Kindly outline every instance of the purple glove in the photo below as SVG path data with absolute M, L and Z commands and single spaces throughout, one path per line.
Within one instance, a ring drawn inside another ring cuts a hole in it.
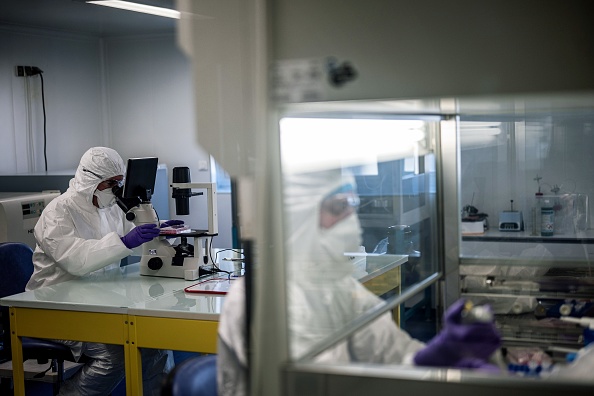
M 479 322 L 463 324 L 461 315 L 464 308 L 465 301 L 461 299 L 450 306 L 444 316 L 445 325 L 443 330 L 430 341 L 425 348 L 419 351 L 414 358 L 415 364 L 425 366 L 437 366 L 441 367 L 454 366 L 460 362 L 478 359 L 485 361 L 498 349 L 501 343 L 501 338 L 493 323 L 483 323 Z
M 154 224 L 142 224 L 134 228 L 127 234 L 120 238 L 124 244 L 128 249 L 132 249 L 139 246 L 144 243 L 150 241 L 155 237 L 159 236 L 160 229 Z
M 183 225 L 184 223 L 184 221 L 180 220 L 169 220 L 160 224 L 160 227 L 170 227 L 176 225 Z

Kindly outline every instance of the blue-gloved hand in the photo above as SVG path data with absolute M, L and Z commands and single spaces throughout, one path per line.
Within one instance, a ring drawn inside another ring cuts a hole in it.
M 493 322 L 486 323 L 482 322 L 468 323 L 462 323 L 462 312 L 464 308 L 465 301 L 461 299 L 450 306 L 444 316 L 445 325 L 443 330 L 430 341 L 425 348 L 419 351 L 413 359 L 416 365 L 446 367 L 455 365 L 462 360 L 475 359 L 486 361 L 501 346 L 501 338 Z
M 169 220 L 160 224 L 160 227 L 170 227 L 176 225 L 183 225 L 184 223 L 184 221 L 180 220 Z
M 124 244 L 128 249 L 132 249 L 139 246 L 144 243 L 150 241 L 155 237 L 159 236 L 160 229 L 154 224 L 142 224 L 134 228 L 127 234 L 120 238 Z

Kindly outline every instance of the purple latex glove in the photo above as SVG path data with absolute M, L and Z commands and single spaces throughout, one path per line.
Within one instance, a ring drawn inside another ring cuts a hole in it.
M 449 307 L 444 316 L 445 325 L 443 330 L 430 341 L 425 348 L 419 351 L 414 358 L 415 364 L 425 366 L 437 366 L 442 367 L 453 366 L 464 360 L 469 361 L 475 358 L 486 362 L 501 344 L 501 338 L 493 323 L 480 323 L 482 322 L 464 324 L 461 317 L 465 301 L 461 299 L 457 301 Z
M 160 227 L 170 227 L 176 225 L 183 225 L 184 223 L 184 221 L 180 220 L 169 220 L 160 224 Z
M 159 236 L 160 229 L 154 224 L 142 224 L 134 228 L 127 234 L 120 238 L 124 244 L 128 249 L 132 249 L 139 246 L 144 243 L 150 241 L 155 237 Z

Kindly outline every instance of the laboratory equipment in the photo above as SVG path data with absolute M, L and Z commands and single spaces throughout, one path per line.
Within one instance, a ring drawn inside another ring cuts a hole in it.
M 200 268 L 212 264 L 208 249 L 213 236 L 217 236 L 218 230 L 216 203 L 216 187 L 214 183 L 175 183 L 178 179 L 179 168 L 174 168 L 173 196 L 176 200 L 176 214 L 189 214 L 189 207 L 186 201 L 190 196 L 203 194 L 191 192 L 193 188 L 207 190 L 209 221 L 207 230 L 184 230 L 178 235 L 182 241 L 177 245 L 173 245 L 168 239 L 171 235 L 162 235 L 142 245 L 143 251 L 140 262 L 140 271 L 141 275 L 181 278 L 189 280 L 196 280 L 201 275 L 210 273 Z M 151 203 L 151 198 L 154 188 L 158 159 L 154 157 L 132 158 L 128 160 L 125 184 L 123 190 L 116 188 L 117 205 L 126 213 L 127 219 L 137 225 L 152 223 L 159 224 L 157 215 Z M 188 243 L 188 237 L 194 238 L 194 245 Z M 187 179 L 189 182 L 189 169 L 187 168 Z
M 541 219 L 541 203 L 543 195 L 540 191 L 535 194 L 534 208 L 533 206 L 532 211 L 532 231 L 531 235 L 536 236 L 540 235 Z
M 554 232 L 554 228 L 555 216 L 553 204 L 552 200 L 547 198 L 543 198 L 541 202 L 541 236 L 553 236 Z
M 36 244 L 34 236 L 34 228 L 42 212 L 52 199 L 60 195 L 60 191 L 52 190 L 37 193 L 29 192 L 0 192 L 0 242 L 23 242 L 35 250 Z
M 412 233 L 411 227 L 407 225 L 396 225 L 388 227 L 388 241 L 387 252 L 390 254 L 409 254 L 413 252 L 413 248 Z
M 501 212 L 499 216 L 499 231 L 523 231 L 524 227 L 523 216 L 521 211 L 515 211 L 513 208 L 513 199 L 510 202 L 510 210 Z
M 187 200 L 192 196 L 203 195 L 203 192 L 192 192 L 192 189 L 202 189 L 206 190 L 208 221 L 207 230 L 194 230 L 190 233 L 186 233 L 180 234 L 181 243 L 176 247 L 178 251 L 177 259 L 183 261 L 184 265 L 187 269 L 184 273 L 184 278 L 188 280 L 196 279 L 200 276 L 212 273 L 202 267 L 211 267 L 215 264 L 209 251 L 212 244 L 212 238 L 218 234 L 218 222 L 216 192 L 216 183 L 190 183 L 190 169 L 186 167 L 177 167 L 173 169 L 172 197 L 176 200 L 176 215 L 189 215 L 189 206 Z M 194 237 L 194 245 L 187 244 L 187 237 Z
M 475 194 L 473 193 L 472 199 L 470 204 L 466 205 L 462 208 L 461 220 L 460 229 L 462 235 L 473 235 L 484 234 L 488 229 L 488 215 L 485 213 L 480 213 L 478 209 L 473 205 Z

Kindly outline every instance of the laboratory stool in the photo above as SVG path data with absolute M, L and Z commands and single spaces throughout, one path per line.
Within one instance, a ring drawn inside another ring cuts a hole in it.
M 2 275 L 0 279 L 0 297 L 4 297 L 25 291 L 25 287 L 33 271 L 32 249 L 24 243 L 12 242 L 0 243 L 0 271 Z M 22 344 L 23 360 L 35 359 L 41 364 L 52 362 L 57 373 L 57 378 L 53 388 L 54 394 L 58 394 L 64 373 L 64 361 L 75 361 L 70 348 L 63 344 L 49 340 L 36 338 L 22 337 Z M 0 353 L 1 360 L 11 360 L 11 352 L 10 325 L 8 307 L 0 307 L 2 324 L 2 349 Z
M 216 366 L 216 355 L 205 355 L 187 359 L 175 366 L 168 375 L 162 388 L 161 396 L 184 396 L 188 395 L 199 396 L 217 396 Z

